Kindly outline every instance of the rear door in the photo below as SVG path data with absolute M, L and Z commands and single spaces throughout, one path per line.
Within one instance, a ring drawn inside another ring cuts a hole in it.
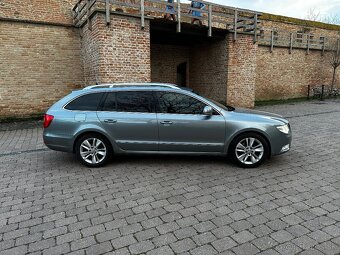
M 158 132 L 157 119 L 155 111 L 154 97 L 152 91 L 121 91 L 117 92 L 108 92 L 100 111 L 97 112 L 98 117 L 107 132 L 109 132 L 117 145 L 123 150 L 130 151 L 158 151 Z
M 209 116 L 202 114 L 203 110 L 206 105 L 205 103 L 191 96 L 185 94 L 174 92 L 156 92 L 157 98 L 159 103 L 159 107 L 157 115 L 159 130 L 159 151 L 166 151 L 201 152 L 223 152 L 225 140 L 225 121 L 224 117 L 215 111 L 213 115 Z

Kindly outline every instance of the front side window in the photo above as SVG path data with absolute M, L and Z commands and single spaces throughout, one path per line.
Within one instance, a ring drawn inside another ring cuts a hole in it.
M 96 111 L 103 95 L 103 93 L 90 93 L 92 94 L 87 94 L 79 97 L 75 99 L 69 103 L 65 106 L 65 109 L 70 110 L 89 111 Z
M 154 111 L 153 97 L 152 92 L 146 91 L 122 91 L 120 92 L 113 92 L 108 94 L 102 108 L 103 111 L 132 112 L 146 112 L 146 113 Z
M 206 105 L 202 102 L 190 96 L 182 94 L 171 92 L 158 92 L 157 94 L 159 103 L 160 113 L 186 114 L 202 114 L 203 110 Z

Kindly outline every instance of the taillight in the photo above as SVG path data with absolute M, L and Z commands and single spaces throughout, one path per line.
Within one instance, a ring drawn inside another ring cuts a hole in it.
M 51 123 L 54 118 L 54 116 L 47 114 L 44 115 L 44 120 L 43 127 L 45 128 L 49 127 Z

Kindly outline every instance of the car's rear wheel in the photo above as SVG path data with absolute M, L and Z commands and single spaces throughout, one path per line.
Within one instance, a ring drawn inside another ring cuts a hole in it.
M 244 133 L 239 136 L 233 141 L 230 152 L 232 157 L 236 163 L 240 166 L 244 168 L 252 168 L 256 167 L 260 165 L 268 158 L 269 152 L 269 145 L 264 137 L 256 133 Z
M 107 139 L 100 135 L 95 133 L 91 134 L 87 134 L 81 137 L 76 143 L 75 151 L 78 159 L 85 165 L 91 167 L 99 167 L 105 165 L 109 159 L 112 153 L 111 147 Z

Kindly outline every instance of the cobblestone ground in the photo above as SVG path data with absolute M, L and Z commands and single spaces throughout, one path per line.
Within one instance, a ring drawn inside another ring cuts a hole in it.
M 116 158 L 108 166 L 98 169 L 89 169 L 77 163 L 73 155 L 49 150 L 44 147 L 41 137 L 42 131 L 36 124 L 1 125 L 0 142 L 0 254 L 105 254 L 216 254 L 309 254 L 338 254 L 340 250 L 340 101 L 327 101 L 322 103 L 315 101 L 308 103 L 263 107 L 257 109 L 281 113 L 290 119 L 294 134 L 292 150 L 286 154 L 273 158 L 258 169 L 241 169 L 224 159 L 216 157 L 196 157 L 134 156 Z

